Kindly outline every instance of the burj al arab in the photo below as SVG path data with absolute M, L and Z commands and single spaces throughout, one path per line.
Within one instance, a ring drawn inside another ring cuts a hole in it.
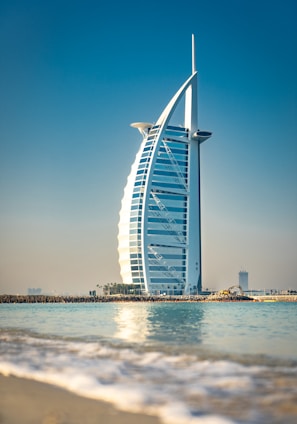
M 201 240 L 200 166 L 200 145 L 211 136 L 211 132 L 198 129 L 197 106 L 197 75 L 195 53 L 195 39 L 192 35 L 192 72 L 169 102 L 155 123 L 137 122 L 130 125 L 139 130 L 142 136 L 141 144 L 128 177 L 121 205 L 118 236 L 118 248 L 120 269 L 123 283 L 137 286 L 142 293 L 153 294 L 187 295 L 200 293 L 202 289 Z M 172 125 L 172 117 L 178 105 L 184 105 L 180 125 Z

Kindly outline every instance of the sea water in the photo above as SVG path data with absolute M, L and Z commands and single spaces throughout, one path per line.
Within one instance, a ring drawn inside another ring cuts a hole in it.
M 28 378 L 57 385 L 80 395 L 111 402 L 119 409 L 155 414 L 165 423 L 175 424 L 266 423 L 297 423 L 297 303 L 163 303 L 95 303 L 73 304 L 0 304 L 0 373 Z

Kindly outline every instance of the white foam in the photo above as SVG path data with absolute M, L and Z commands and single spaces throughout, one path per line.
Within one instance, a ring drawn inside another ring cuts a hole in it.
M 211 406 L 214 398 L 220 400 L 231 399 L 235 394 L 243 399 L 256 397 L 257 386 L 254 379 L 271 371 L 264 367 L 251 367 L 228 361 L 200 360 L 196 357 L 188 355 L 169 355 L 159 352 L 145 352 L 93 342 L 68 341 L 56 339 L 46 339 L 2 333 L 0 349 L 0 372 L 5 375 L 14 375 L 56 385 L 83 396 L 113 403 L 117 408 L 129 411 L 157 414 L 165 424 L 231 424 L 232 420 L 214 412 Z M 204 410 L 192 410 L 191 405 L 193 399 L 204 400 Z
M 184 404 L 180 403 L 175 403 L 162 408 L 160 412 L 160 416 L 164 424 L 233 424 L 235 421 L 213 414 L 196 416 L 192 416 L 187 409 Z

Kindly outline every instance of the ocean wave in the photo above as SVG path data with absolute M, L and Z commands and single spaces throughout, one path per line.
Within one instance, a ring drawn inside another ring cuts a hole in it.
M 297 371 L 296 366 L 286 366 L 248 365 L 226 359 L 202 358 L 193 354 L 170 354 L 166 352 L 141 349 L 135 349 L 124 344 L 112 344 L 102 341 L 67 340 L 57 337 L 47 338 L 20 331 L 0 331 L 0 372 L 5 375 L 12 375 L 31 379 L 59 386 L 82 396 L 111 402 L 119 409 L 136 412 L 144 412 L 157 414 L 165 424 L 231 423 L 235 422 L 258 423 L 266 422 L 276 423 L 284 397 L 291 406 L 292 415 L 296 414 L 292 405 L 297 404 L 297 393 L 296 389 Z M 286 421 L 290 423 L 290 415 Z M 265 406 L 262 398 L 266 399 Z

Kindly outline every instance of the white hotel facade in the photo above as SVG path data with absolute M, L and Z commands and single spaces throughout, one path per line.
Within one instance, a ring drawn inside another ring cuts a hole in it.
M 195 62 L 195 41 L 192 35 L 192 73 L 172 98 L 156 122 L 152 123 L 139 122 L 130 124 L 141 132 L 143 138 L 125 187 L 120 214 L 118 238 L 119 261 L 123 283 L 138 286 L 142 293 L 157 294 L 163 293 L 179 295 L 200 293 L 202 288 L 201 275 L 201 219 L 200 196 L 200 144 L 211 136 L 211 132 L 198 130 L 197 113 L 197 74 Z M 185 105 L 183 126 L 173 126 L 170 122 L 176 108 L 183 100 Z

